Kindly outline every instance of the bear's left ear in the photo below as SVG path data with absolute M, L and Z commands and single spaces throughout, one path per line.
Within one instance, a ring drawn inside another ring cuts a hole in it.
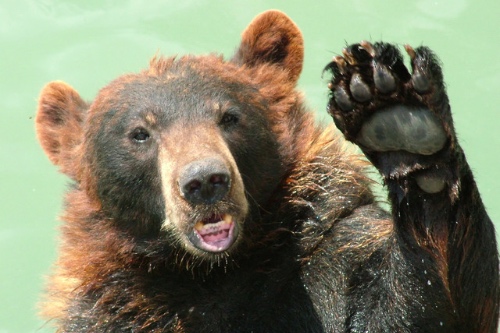
M 281 12 L 276 10 L 271 10 L 258 15 L 243 32 L 240 46 L 233 58 L 232 61 L 240 65 L 257 66 L 261 64 L 270 63 L 281 67 L 289 73 L 290 80 L 297 82 L 302 69 L 304 54 L 303 38 L 299 29 L 295 24 L 288 16 Z
M 37 136 L 42 147 L 52 163 L 58 166 L 62 172 L 76 180 L 76 176 L 79 162 L 76 150 L 77 146 L 82 142 L 83 136 L 83 120 L 88 109 L 88 105 L 70 85 L 60 81 L 56 81 L 48 84 L 44 87 L 40 95 L 37 114 L 35 119 Z

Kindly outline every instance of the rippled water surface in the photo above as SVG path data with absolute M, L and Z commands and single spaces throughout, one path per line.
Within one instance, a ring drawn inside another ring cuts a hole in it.
M 35 304 L 42 288 L 42 281 L 56 255 L 57 216 L 66 182 L 43 154 L 35 138 L 33 122 L 37 97 L 43 85 L 51 80 L 63 80 L 74 86 L 84 98 L 91 100 L 100 87 L 122 73 L 139 70 L 147 66 L 149 58 L 157 52 L 165 54 L 204 53 L 214 51 L 230 56 L 238 43 L 240 33 L 255 15 L 267 9 L 276 8 L 283 10 L 294 19 L 304 33 L 306 49 L 305 69 L 300 84 L 321 119 L 329 121 L 324 112 L 326 97 L 325 80 L 321 78 L 321 69 L 345 44 L 365 39 L 431 46 L 442 59 L 458 132 L 492 219 L 500 222 L 499 170 L 500 122 L 498 118 L 500 99 L 499 24 L 500 4 L 497 0 L 387 1 L 354 0 L 350 1 L 322 0 L 308 2 L 298 1 L 253 1 L 249 2 L 208 0 L 190 1 L 108 1 L 3 0 L 0 6 L 0 209 L 0 332 L 51 332 L 36 316 Z

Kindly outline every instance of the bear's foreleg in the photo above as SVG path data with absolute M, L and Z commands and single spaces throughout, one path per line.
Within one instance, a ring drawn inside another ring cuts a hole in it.
M 384 279 L 400 280 L 397 270 L 411 272 L 419 277 L 408 277 L 408 283 L 395 292 L 410 300 L 413 287 L 423 291 L 424 297 L 422 311 L 429 311 L 436 293 L 448 298 L 446 302 L 433 302 L 451 307 L 447 311 L 455 323 L 447 328 L 467 332 L 496 332 L 499 299 L 498 257 L 493 226 L 486 212 L 464 154 L 457 141 L 440 65 L 432 51 L 426 47 L 413 48 L 405 45 L 411 64 L 411 70 L 407 69 L 397 48 L 391 44 L 362 42 L 343 49 L 343 56 L 335 57 L 326 69 L 333 73 L 329 87 L 331 94 L 328 111 L 346 138 L 359 146 L 366 156 L 380 172 L 388 190 L 394 223 L 395 246 L 387 251 L 398 251 L 398 255 L 387 255 Z M 438 330 L 447 323 L 437 320 L 435 326 Z M 398 270 L 403 266 L 409 266 L 409 270 Z M 425 286 L 412 286 L 420 282 Z

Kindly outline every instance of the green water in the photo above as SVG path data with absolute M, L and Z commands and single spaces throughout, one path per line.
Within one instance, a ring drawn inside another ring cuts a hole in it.
M 498 110 L 500 103 L 500 53 L 499 30 L 500 2 L 493 0 L 404 1 L 400 0 L 304 1 L 149 1 L 108 1 L 1 0 L 0 12 L 0 192 L 0 333 L 35 332 L 51 332 L 36 316 L 35 306 L 42 288 L 42 282 L 56 256 L 58 215 L 66 181 L 47 160 L 35 139 L 33 118 L 38 94 L 43 85 L 52 80 L 63 80 L 71 84 L 87 99 L 92 99 L 100 87 L 124 72 L 137 71 L 147 66 L 149 58 L 157 52 L 166 54 L 203 53 L 214 51 L 230 56 L 238 43 L 240 33 L 255 15 L 267 9 L 276 8 L 285 11 L 302 29 L 305 39 L 306 53 L 304 73 L 300 85 L 321 119 L 325 119 L 326 83 L 321 77 L 321 69 L 347 42 L 352 43 L 363 39 L 427 45 L 436 51 L 445 64 L 444 69 L 458 133 L 476 176 L 484 201 L 493 220 L 500 222 L 498 166 L 500 159 L 496 154 L 500 145 Z

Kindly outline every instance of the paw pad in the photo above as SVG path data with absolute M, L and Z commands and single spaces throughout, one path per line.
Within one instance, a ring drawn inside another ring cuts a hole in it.
M 425 155 L 430 155 L 442 149 L 446 142 L 447 138 L 439 120 L 433 113 L 426 109 L 410 108 L 400 105 L 396 105 L 376 113 L 363 124 L 357 140 L 361 145 L 375 151 L 382 152 L 403 150 L 411 153 Z
M 431 194 L 439 193 L 440 192 L 445 188 L 446 185 L 445 178 L 434 175 L 420 175 L 415 178 L 415 179 L 418 186 L 425 192 Z

